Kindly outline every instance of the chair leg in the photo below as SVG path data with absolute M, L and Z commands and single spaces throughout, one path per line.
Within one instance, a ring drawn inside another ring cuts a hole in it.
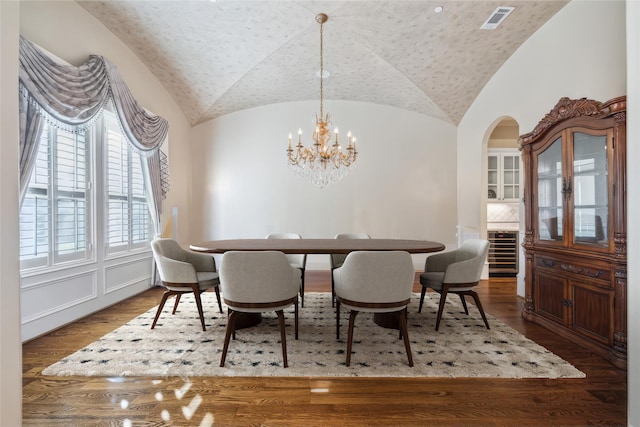
M 463 307 L 465 311 L 465 314 L 469 315 L 469 313 L 465 298 L 465 293 L 459 293 L 459 296 L 461 300 Z
M 436 323 L 435 331 L 438 331 L 444 307 L 446 301 L 446 297 L 448 293 L 449 287 L 448 285 L 444 285 L 441 291 L 440 292 L 440 299 L 439 306 Z
M 301 302 L 301 306 L 304 307 L 304 302 L 305 284 L 305 268 L 301 269 L 301 285 L 300 290 Z
M 405 306 L 404 315 L 404 316 L 405 322 L 406 322 L 408 318 L 408 311 Z M 402 339 L 403 337 L 403 335 L 402 328 L 399 328 L 399 339 Z
M 348 339 L 346 359 L 346 366 L 349 367 L 350 365 L 351 354 L 353 337 L 353 332 L 355 320 L 356 317 L 359 312 L 354 310 L 351 310 L 349 320 Z
M 469 293 L 473 298 L 477 307 L 478 308 L 483 319 L 486 327 L 488 328 L 486 329 L 490 329 L 488 322 L 481 303 L 478 294 L 474 291 L 470 291 Z
M 294 308 L 294 324 L 295 336 L 295 340 L 298 340 L 298 324 L 299 326 L 298 317 L 299 312 L 298 309 L 298 301 L 296 300 Z
M 422 286 L 422 288 L 420 300 L 418 313 L 422 313 L 421 312 L 423 306 L 423 303 L 425 296 L 427 288 L 426 286 Z
M 284 317 L 283 310 L 277 310 L 276 313 L 278 317 L 279 321 L 281 337 L 282 348 L 284 364 L 284 368 L 288 367 L 287 355 L 286 344 L 286 340 L 285 321 Z
M 220 313 L 224 313 L 223 312 L 221 301 L 221 298 L 219 288 L 219 286 L 215 286 L 215 291 L 217 300 Z
M 237 316 L 237 312 L 233 311 L 229 309 L 227 324 L 224 343 L 220 363 L 220 367 L 224 366 L 228 349 L 230 339 L 231 335 L 235 333 L 235 320 Z
M 201 297 L 201 293 L 202 291 L 198 288 L 198 284 L 193 284 L 195 285 L 192 285 L 197 307 L 201 324 L 203 332 L 204 331 L 206 331 L 205 323 L 202 304 Z
M 232 312 L 234 311 L 228 308 L 227 311 L 227 315 L 228 323 Z M 235 342 L 236 337 L 235 332 L 235 326 L 234 329 L 232 332 L 232 338 Z
M 160 304 L 157 311 L 153 322 L 151 326 L 151 329 L 155 329 L 154 328 L 157 322 L 168 297 L 173 294 L 173 292 L 169 290 L 167 290 L 163 293 L 162 298 Z
M 332 300 L 332 307 L 334 307 L 336 300 L 335 289 L 335 285 L 333 275 L 333 270 L 335 269 L 331 269 L 331 282 Z
M 336 300 L 336 339 L 339 340 L 340 338 L 340 301 L 338 300 Z
M 177 308 L 179 304 L 182 293 L 176 293 L 176 299 L 175 297 L 174 307 L 172 313 L 173 314 L 175 314 L 177 310 Z
M 401 332 L 404 342 L 408 358 L 409 366 L 412 367 L 414 366 L 408 333 L 407 322 L 407 308 L 405 307 L 402 311 L 398 312 L 399 322 Z

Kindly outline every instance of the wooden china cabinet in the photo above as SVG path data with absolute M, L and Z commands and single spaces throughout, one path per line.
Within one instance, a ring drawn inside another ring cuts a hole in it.
M 519 142 L 522 153 L 524 176 L 525 233 L 523 244 L 525 255 L 525 300 L 523 316 L 611 361 L 617 368 L 626 368 L 627 352 L 626 277 L 626 97 L 619 97 L 603 103 L 584 98 L 575 100 L 564 98 L 541 120 L 532 132 L 521 136 Z

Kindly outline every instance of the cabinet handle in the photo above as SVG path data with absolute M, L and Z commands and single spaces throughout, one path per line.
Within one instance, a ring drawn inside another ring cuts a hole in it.
M 571 178 L 567 179 L 568 178 L 563 178 L 563 183 L 561 192 L 563 193 L 563 196 L 565 200 L 569 199 L 572 192 L 572 189 Z
M 583 272 L 583 269 L 580 267 L 575 266 L 568 264 L 561 264 L 561 266 L 560 266 L 562 270 L 571 272 L 577 274 L 579 274 Z
M 584 272 L 585 275 L 595 278 L 599 277 L 602 273 L 602 271 L 592 271 L 588 269 L 587 268 Z
M 567 307 L 571 307 L 572 305 L 572 301 L 563 298 L 562 300 L 562 304 Z

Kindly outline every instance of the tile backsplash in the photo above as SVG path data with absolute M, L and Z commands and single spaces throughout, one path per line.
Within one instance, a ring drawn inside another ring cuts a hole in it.
M 487 203 L 487 229 L 492 230 L 517 230 L 519 227 L 519 203 Z

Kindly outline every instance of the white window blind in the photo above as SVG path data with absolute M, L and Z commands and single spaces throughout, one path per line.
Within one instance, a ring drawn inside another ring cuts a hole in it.
M 140 156 L 133 151 L 121 131 L 114 115 L 105 113 L 105 126 L 106 144 L 107 214 L 107 244 L 108 252 L 112 252 L 144 247 L 151 237 L 151 227 L 147 204 Z
M 89 243 L 90 223 L 88 217 L 88 211 L 91 201 L 89 192 L 90 178 L 90 153 L 84 132 L 73 133 L 45 124 L 42 134 L 36 162 L 30 181 L 29 188 L 20 213 L 20 256 L 22 268 L 44 267 L 66 262 L 86 259 L 90 256 Z
M 54 129 L 57 135 L 55 152 L 56 156 L 54 177 L 55 205 L 55 255 L 72 259 L 85 258 L 84 252 L 87 246 L 87 196 L 86 192 L 89 186 L 88 167 L 88 151 L 84 133 L 72 134 Z

